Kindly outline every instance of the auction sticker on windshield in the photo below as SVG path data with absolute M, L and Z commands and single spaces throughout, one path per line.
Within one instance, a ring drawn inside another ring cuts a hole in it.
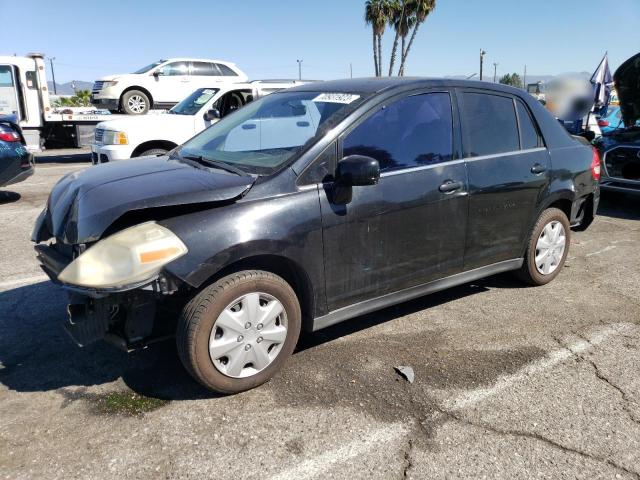
M 349 104 L 356 100 L 360 97 L 359 95 L 344 93 L 322 93 L 313 99 L 313 102 L 338 103 L 345 104 Z

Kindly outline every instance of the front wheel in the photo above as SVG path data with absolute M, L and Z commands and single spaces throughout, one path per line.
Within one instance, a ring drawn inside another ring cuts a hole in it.
M 301 313 L 298 299 L 289 284 L 277 275 L 263 271 L 242 271 L 223 278 L 202 290 L 184 308 L 179 320 L 176 338 L 180 359 L 192 376 L 207 388 L 222 393 L 236 393 L 256 387 L 269 380 L 281 367 L 294 350 L 301 329 Z
M 121 104 L 122 108 L 125 113 L 135 115 L 146 114 L 149 110 L 151 106 L 149 98 L 144 92 L 137 90 L 131 90 L 122 95 Z
M 533 229 L 528 242 L 523 265 L 517 273 L 518 277 L 525 282 L 537 286 L 546 284 L 553 280 L 560 272 L 565 262 L 569 248 L 571 231 L 567 216 L 562 210 L 555 208 L 550 208 L 541 213 Z

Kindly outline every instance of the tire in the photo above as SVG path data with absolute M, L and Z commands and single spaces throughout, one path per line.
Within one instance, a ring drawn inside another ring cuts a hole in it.
M 540 286 L 549 283 L 559 274 L 563 267 L 569 250 L 571 234 L 570 226 L 567 216 L 562 210 L 555 208 L 550 208 L 542 212 L 535 225 L 528 241 L 523 266 L 515 273 L 521 280 L 531 285 Z M 545 244 L 551 244 L 551 248 L 544 249 Z M 560 239 L 564 234 L 564 240 Z M 559 248 L 562 243 L 563 249 Z M 558 236 L 554 240 L 554 235 Z M 538 255 L 538 261 L 535 260 Z
M 291 286 L 279 276 L 263 271 L 242 271 L 223 278 L 205 288 L 186 304 L 178 321 L 176 340 L 179 357 L 187 370 L 197 381 L 210 390 L 225 394 L 242 392 L 263 384 L 279 371 L 296 346 L 301 328 L 301 312 L 299 302 Z M 271 307 L 278 308 L 272 312 L 283 311 L 261 329 L 257 319 L 267 317 L 265 312 Z M 282 341 L 276 343 L 269 339 L 261 339 L 262 334 L 276 337 L 276 331 Z M 264 354 L 273 356 L 260 370 L 259 358 L 265 359 Z M 252 309 L 252 300 L 259 297 L 259 310 Z M 287 336 L 281 330 L 284 325 Z M 252 318 L 251 311 L 256 313 Z
M 161 148 L 154 148 L 142 152 L 136 157 L 151 156 L 157 156 L 167 154 L 168 150 Z
M 145 114 L 151 109 L 151 103 L 149 97 L 143 92 L 139 90 L 130 90 L 123 94 L 121 101 L 121 108 L 126 114 L 137 115 Z

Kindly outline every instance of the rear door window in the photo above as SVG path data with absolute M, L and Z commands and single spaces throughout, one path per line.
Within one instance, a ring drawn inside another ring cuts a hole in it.
M 520 131 L 521 149 L 530 149 L 537 148 L 540 144 L 538 131 L 535 126 L 527 107 L 519 100 L 516 102 Z
M 496 95 L 480 93 L 462 92 L 462 100 L 461 119 L 465 151 L 465 157 L 472 157 L 497 154 L 520 150 L 518 128 L 513 98 Z
M 220 73 L 217 68 L 216 65 L 208 62 L 192 62 L 192 75 L 201 76 L 220 76 Z
M 438 92 L 414 95 L 401 99 L 383 107 L 351 131 L 343 141 L 343 155 L 366 155 L 378 160 L 381 171 L 387 171 L 435 164 L 451 160 L 453 152 L 453 139 L 452 132 L 453 124 L 450 94 Z

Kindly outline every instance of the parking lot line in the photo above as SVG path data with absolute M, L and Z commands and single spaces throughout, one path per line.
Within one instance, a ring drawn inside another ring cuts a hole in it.
M 598 331 L 589 337 L 566 345 L 567 347 L 554 350 L 538 361 L 529 364 L 513 374 L 500 377 L 491 387 L 472 390 L 447 402 L 443 405 L 445 409 L 451 411 L 460 410 L 477 404 L 490 397 L 494 396 L 509 387 L 525 379 L 552 368 L 573 356 L 588 351 L 609 338 L 630 328 L 632 324 L 612 324 Z
M 327 451 L 319 455 L 303 461 L 290 468 L 283 471 L 270 479 L 274 480 L 305 479 L 313 477 L 324 472 L 336 464 L 344 462 L 367 453 L 375 447 L 383 446 L 389 442 L 399 439 L 410 431 L 408 427 L 399 423 L 395 423 L 388 426 L 383 427 L 366 434 L 366 438 L 360 439 L 345 445 L 339 448 Z
M 0 282 L 0 289 L 13 287 L 14 286 L 40 282 L 43 281 L 48 280 L 47 276 L 43 274 L 40 275 L 20 278 L 15 279 L 2 282 Z
M 569 343 L 565 347 L 554 350 L 538 361 L 529 364 L 513 374 L 500 377 L 494 385 L 488 388 L 474 389 L 445 402 L 442 406 L 444 410 L 453 411 L 459 410 L 476 405 L 496 395 L 506 389 L 526 379 L 550 369 L 576 355 L 587 352 L 611 337 L 624 332 L 631 328 L 634 324 L 624 323 L 610 325 L 600 329 L 583 339 Z M 291 478 L 303 479 L 316 477 L 325 472 L 335 464 L 344 462 L 367 453 L 380 444 L 387 443 L 398 439 L 409 432 L 409 425 L 393 424 L 387 427 L 381 428 L 362 439 L 358 439 L 339 448 L 322 453 L 281 472 L 272 478 L 276 480 L 283 480 Z M 441 414 L 437 411 L 434 415 Z

